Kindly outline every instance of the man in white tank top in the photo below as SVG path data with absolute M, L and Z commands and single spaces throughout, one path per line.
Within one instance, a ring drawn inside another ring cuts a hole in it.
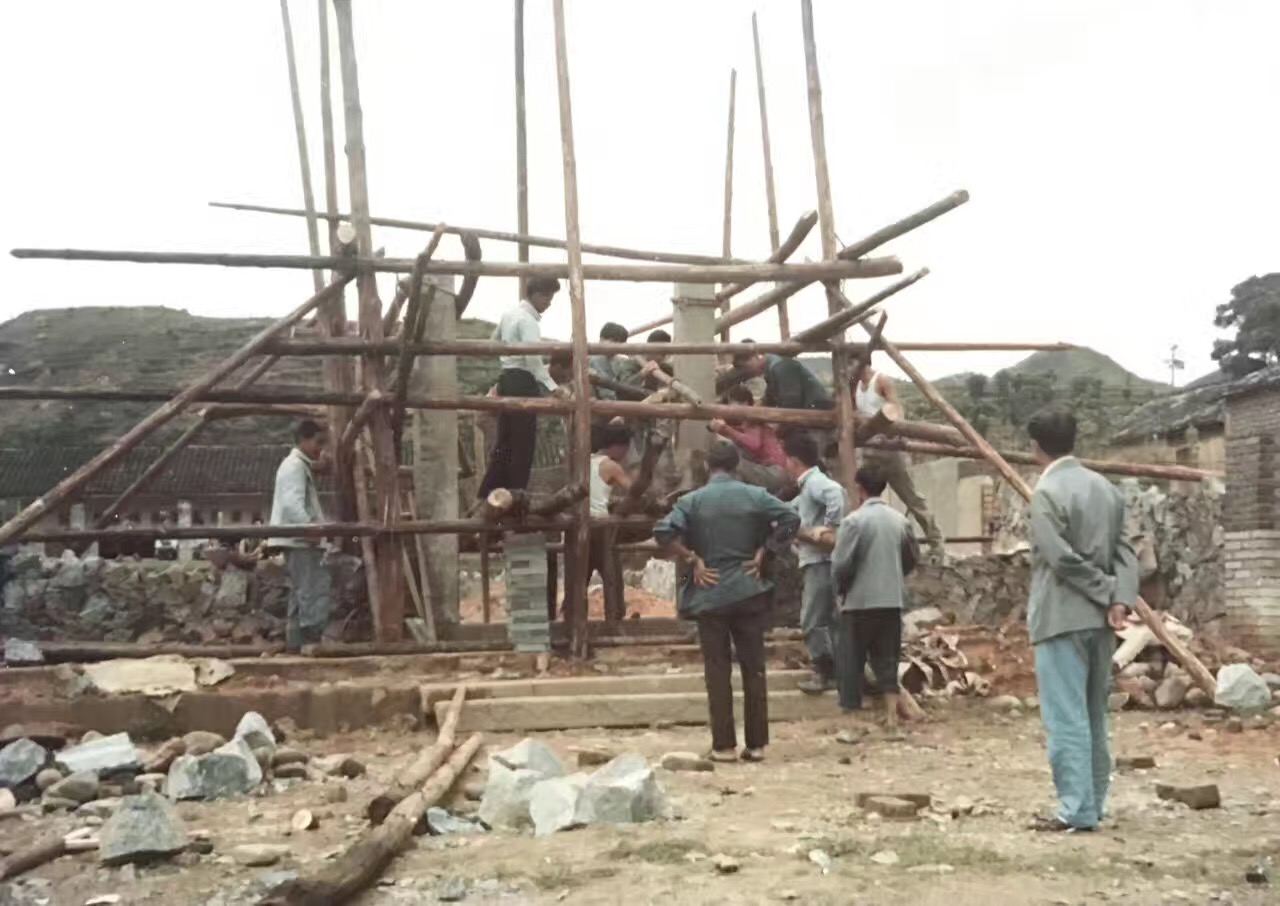
M 932 554 L 940 559 L 944 552 L 943 536 L 924 499 L 916 489 L 905 454 L 901 451 L 860 447 L 858 452 L 863 464 L 876 466 L 888 481 L 889 488 L 894 492 L 925 533 Z M 869 362 L 863 361 L 854 378 L 854 398 L 855 410 L 860 420 L 876 416 L 886 404 L 900 405 L 893 382 L 888 376 L 872 369 Z
M 624 425 L 604 424 L 597 429 L 596 450 L 591 457 L 589 492 L 590 513 L 593 518 L 608 516 L 611 496 L 615 488 L 625 494 L 631 488 L 631 480 L 622 464 L 626 457 L 631 443 L 631 431 Z M 618 533 L 616 527 L 592 528 L 588 572 L 599 572 L 603 588 L 605 617 L 607 621 L 619 621 L 625 618 L 625 592 L 620 557 L 617 550 Z

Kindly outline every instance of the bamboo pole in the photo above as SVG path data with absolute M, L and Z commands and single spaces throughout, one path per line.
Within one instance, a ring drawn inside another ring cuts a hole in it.
M 524 0 L 514 0 L 514 56 L 516 137 L 517 232 L 521 236 L 527 236 L 529 217 L 526 106 L 524 32 Z M 518 262 L 529 262 L 529 242 L 519 240 L 517 250 Z M 519 282 L 519 299 L 526 299 L 525 282 L 523 277 Z
M 281 11 L 293 117 L 295 128 L 310 254 L 317 257 L 320 253 L 320 247 L 314 197 L 313 193 L 304 119 L 298 79 L 293 36 L 287 0 L 280 0 Z M 320 291 L 325 283 L 321 271 L 315 269 L 312 273 L 315 291 Z
M 590 487 L 591 419 L 586 324 L 584 275 L 579 220 L 577 176 L 572 114 L 569 67 L 563 0 L 553 0 L 557 81 L 559 102 L 569 283 L 572 321 L 573 360 L 575 386 L 579 388 L 572 425 L 573 477 L 581 487 Z M 589 500 L 585 499 L 578 505 L 577 522 L 573 534 L 576 567 L 571 576 L 566 576 L 566 616 L 570 625 L 572 654 L 579 659 L 588 657 L 587 584 L 589 577 L 590 515 Z
M 169 422 L 207 391 L 258 353 L 269 340 L 298 322 L 324 301 L 330 293 L 339 291 L 349 278 L 343 276 L 314 295 L 288 315 L 265 328 L 227 359 L 170 399 L 118 439 L 114 443 L 60 482 L 51 490 L 0 526 L 0 546 L 4 546 L 21 532 L 39 520 L 47 513 L 55 511 L 92 478 L 136 447 L 156 430 Z
M 884 350 L 896 364 L 967 440 L 996 470 L 999 475 L 1028 503 L 1033 495 L 1033 488 L 1009 463 L 945 398 L 910 362 L 890 341 L 881 339 Z M 1162 618 L 1139 596 L 1132 607 L 1156 637 L 1202 689 L 1211 696 L 1216 693 L 1216 683 L 1213 676 L 1198 658 L 1168 631 Z
M 779 234 L 774 177 L 767 111 L 766 96 L 757 14 L 752 12 L 752 32 L 757 85 L 758 105 L 763 155 L 764 179 L 770 240 L 770 247 L 776 250 L 779 246 Z M 784 301 L 777 306 L 780 336 L 784 341 L 790 337 L 788 305 Z
M 329 236 L 329 250 L 332 255 L 337 245 L 336 239 L 337 219 L 332 216 L 338 211 L 335 144 L 332 111 L 332 98 L 330 82 L 330 38 L 327 5 L 329 0 L 317 0 L 319 33 L 320 78 L 320 93 L 326 205 L 325 213 Z
M 423 536 L 416 533 L 413 536 L 419 571 L 423 579 L 422 584 L 424 599 L 424 621 L 428 639 L 433 642 L 439 638 L 435 620 L 434 602 L 436 598 L 432 592 L 429 567 L 430 559 Z M 411 521 L 419 522 L 419 514 L 416 495 L 410 491 L 404 494 Z
M 731 255 L 733 184 L 733 164 L 736 98 L 736 69 L 731 69 L 729 92 L 729 108 L 727 124 L 727 143 L 725 163 L 722 236 L 722 254 L 727 260 Z M 721 313 L 727 313 L 731 303 L 727 297 L 721 303 Z M 728 342 L 730 338 L 728 328 L 720 333 L 721 342 Z
M 833 209 L 826 148 L 821 89 L 811 0 L 801 0 L 802 24 L 806 64 L 809 116 L 817 188 L 819 219 L 824 260 L 835 260 L 839 251 Z M 843 336 L 837 333 L 832 357 L 833 378 L 835 393 L 840 481 L 851 497 L 855 490 L 854 476 L 856 469 L 853 399 L 847 373 L 848 355 L 843 348 Z M 841 305 L 829 287 L 827 293 L 829 315 L 841 313 Z
M 582 275 L 585 280 L 624 282 L 707 283 L 803 281 L 810 282 L 892 276 L 902 272 L 902 264 L 895 256 L 845 261 L 786 264 L 756 263 L 699 265 L 656 264 L 583 264 Z M 379 258 L 364 255 L 353 260 L 337 256 L 273 255 L 268 254 L 17 248 L 10 255 L 20 259 L 63 260 L 293 269 L 351 269 L 360 274 L 385 273 L 411 273 L 415 259 Z M 567 280 L 570 269 L 567 263 L 435 260 L 428 265 L 425 273 L 471 277 L 526 277 L 541 276 Z
M 871 315 L 875 306 L 927 276 L 929 272 L 926 267 L 918 271 L 880 291 L 857 305 L 842 309 L 821 322 L 794 335 L 793 341 L 808 343 L 825 341 L 841 334 L 846 329 L 861 319 Z M 852 352 L 853 346 L 846 346 Z M 856 352 L 858 356 L 866 352 Z
M 712 265 L 729 263 L 719 256 L 666 252 L 584 243 L 581 248 L 584 253 L 615 258 L 672 264 L 695 265 Z M 554 249 L 566 249 L 566 240 L 527 234 L 453 225 L 448 228 L 448 232 L 459 235 L 465 232 L 473 233 L 477 238 Z M 305 216 L 305 210 L 240 203 L 209 202 L 210 207 L 246 212 L 293 216 Z M 376 226 L 425 232 L 433 232 L 439 224 L 398 218 L 370 217 L 370 223 Z M 329 213 L 328 218 L 334 224 L 351 220 L 351 215 L 347 213 Z

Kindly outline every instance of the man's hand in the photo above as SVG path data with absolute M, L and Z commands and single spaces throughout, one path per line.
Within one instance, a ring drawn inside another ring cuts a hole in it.
M 498 398 L 498 388 L 496 383 L 489 390 L 486 394 L 486 398 Z
M 743 567 L 744 572 L 752 578 L 759 580 L 762 572 L 765 550 L 762 548 L 757 550 L 755 556 L 750 560 L 744 562 Z
M 717 419 L 711 419 L 708 425 L 709 430 L 717 434 L 722 434 L 723 430 L 726 426 L 726 422 L 722 419 L 715 418 Z
M 551 397 L 557 399 L 567 399 L 571 397 L 572 393 L 571 388 L 565 384 L 558 384 L 555 389 L 551 391 Z
M 718 570 L 707 567 L 701 557 L 694 555 L 692 560 L 693 574 L 693 578 L 696 585 L 700 587 L 707 588 L 713 587 L 718 584 L 719 576 Z
M 1114 631 L 1119 632 L 1128 627 L 1128 607 L 1120 603 L 1113 603 L 1107 611 L 1107 623 Z

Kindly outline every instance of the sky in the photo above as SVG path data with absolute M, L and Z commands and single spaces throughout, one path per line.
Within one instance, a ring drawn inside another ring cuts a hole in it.
M 1280 269 L 1273 218 L 1280 205 L 1278 119 L 1280 5 L 1271 0 L 894 0 L 814 0 L 836 229 L 846 244 L 963 187 L 971 202 L 881 250 L 932 275 L 889 302 L 886 335 L 898 341 L 1067 341 L 1095 347 L 1144 377 L 1166 381 L 1172 344 L 1186 364 L 1179 383 L 1212 369 L 1213 310 L 1246 277 Z M 0 246 L 306 253 L 302 219 L 216 210 L 210 200 L 300 207 L 302 194 L 278 3 L 268 0 L 175 3 L 170 0 L 50 0 L 7 7 L 0 57 L 10 127 L 0 155 Z M 764 258 L 769 246 L 750 17 L 759 14 L 781 232 L 818 204 L 807 115 L 800 4 L 794 0 L 566 1 L 582 237 L 588 242 L 711 254 L 720 253 L 730 70 L 738 70 L 732 250 L 735 257 Z M 516 230 L 512 1 L 506 0 L 355 0 L 354 14 L 373 214 Z M 310 274 L 300 271 L 17 260 L 0 256 L 0 322 L 34 309 L 92 305 L 164 305 L 211 317 L 283 315 L 311 293 Z M 563 237 L 565 225 L 551 2 L 529 0 L 525 16 L 531 231 Z M 316 197 L 323 200 L 316 1 L 290 0 Z M 669 312 L 669 285 L 592 282 L 585 289 L 589 333 L 611 319 L 632 327 Z M 915 354 L 925 374 L 997 370 L 1021 354 Z M 494 319 L 517 295 L 514 281 L 484 278 L 467 314 Z M 428 234 L 375 228 L 374 243 L 395 257 L 416 255 Z M 825 316 L 825 296 L 813 287 L 790 302 L 793 330 Z M 341 198 L 347 198 L 336 40 L 333 81 Z M 570 336 L 568 292 L 544 316 L 544 335 Z M 776 339 L 778 321 L 767 313 L 734 335 Z M 855 302 L 888 281 L 862 279 L 844 287 Z M 514 245 L 486 241 L 486 260 L 515 260 Z M 793 260 L 822 257 L 817 229 Z M 438 257 L 461 258 L 456 238 L 446 238 Z M 563 260 L 563 252 L 533 249 L 533 260 Z

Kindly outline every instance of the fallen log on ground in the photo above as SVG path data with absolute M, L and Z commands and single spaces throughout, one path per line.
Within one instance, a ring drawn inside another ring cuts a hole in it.
M 365 833 L 333 862 L 323 867 L 311 877 L 302 877 L 282 883 L 260 901 L 259 906 L 328 906 L 346 902 L 376 882 L 386 866 L 407 844 L 426 810 L 442 801 L 479 750 L 482 739 L 481 734 L 473 734 L 421 788 L 394 807 L 383 824 Z
M 396 779 L 390 786 L 375 797 L 366 808 L 366 815 L 374 827 L 381 825 L 396 806 L 415 792 L 448 759 L 454 748 L 457 727 L 464 703 L 466 692 L 466 685 L 460 685 L 454 695 L 448 715 L 441 725 L 435 743 L 421 753 Z
M 86 851 L 99 848 L 96 837 L 87 836 L 92 832 L 89 828 L 69 834 L 49 836 L 30 845 L 16 850 L 0 862 L 0 880 L 6 880 L 53 861 L 66 854 Z

